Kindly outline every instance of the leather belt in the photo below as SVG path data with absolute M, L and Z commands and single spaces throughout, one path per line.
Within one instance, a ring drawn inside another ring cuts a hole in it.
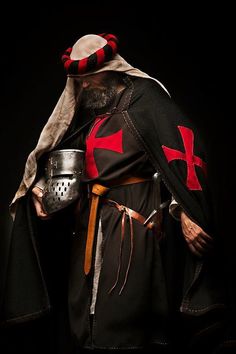
M 147 223 L 146 222 L 147 219 L 144 216 L 137 212 L 133 210 L 132 209 L 120 204 L 113 200 L 109 199 L 105 199 L 104 202 L 109 205 L 117 208 L 120 212 L 124 212 L 127 215 L 134 219 L 135 219 L 144 226 L 150 229 L 151 229 L 155 226 L 154 222 L 151 221 Z
M 104 186 L 99 184 L 94 184 L 92 188 L 91 195 L 91 201 L 89 218 L 87 234 L 84 265 L 84 272 L 87 276 L 91 269 L 94 239 L 96 224 L 98 206 L 99 202 L 99 198 L 107 193 L 110 187 L 115 187 L 117 186 L 145 182 L 151 179 L 136 177 L 127 177 L 129 178 L 124 178 L 113 180 L 110 184 L 109 182 L 109 187 Z M 132 211 L 137 218 L 136 212 Z M 139 219 L 141 215 L 139 213 Z

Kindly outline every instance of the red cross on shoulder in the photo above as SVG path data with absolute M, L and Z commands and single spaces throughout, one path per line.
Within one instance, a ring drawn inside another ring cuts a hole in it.
M 182 160 L 186 162 L 187 166 L 187 175 L 186 184 L 189 190 L 202 190 L 201 186 L 196 173 L 196 166 L 201 167 L 206 175 L 206 163 L 199 157 L 194 154 L 194 135 L 193 131 L 189 128 L 182 126 L 178 126 L 178 129 L 181 135 L 185 151 L 184 152 L 162 145 L 162 148 L 167 159 L 168 163 L 175 160 Z

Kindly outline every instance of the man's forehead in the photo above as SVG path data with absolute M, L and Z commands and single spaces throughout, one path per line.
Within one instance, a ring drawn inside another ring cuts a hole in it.
M 107 71 L 106 72 L 94 73 L 95 74 L 85 75 L 75 76 L 71 75 L 68 77 L 70 77 L 79 82 L 89 81 L 87 82 L 97 81 L 101 80 L 109 75 Z

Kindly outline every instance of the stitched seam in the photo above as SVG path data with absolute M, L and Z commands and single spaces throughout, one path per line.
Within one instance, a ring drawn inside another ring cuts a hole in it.
M 186 307 L 184 306 L 189 304 L 189 301 L 183 304 L 180 308 L 181 311 L 187 310 L 188 312 L 195 313 L 206 312 L 208 310 L 216 308 L 225 308 L 225 305 L 223 304 L 218 304 L 210 305 L 200 309 L 192 309 L 186 308 L 188 309 L 184 308 Z
M 1 325 L 8 324 L 15 322 L 23 321 L 28 319 L 29 318 L 37 317 L 38 315 L 49 312 L 50 311 L 50 307 L 46 308 L 42 310 L 28 314 L 23 315 L 6 320 L 1 323 Z
M 127 104 L 127 109 L 130 104 L 131 98 L 134 91 L 134 86 L 132 81 L 128 78 L 127 79 L 129 86 L 130 84 L 129 91 L 129 92 L 125 98 L 124 102 L 121 108 L 122 112 L 125 107 Z

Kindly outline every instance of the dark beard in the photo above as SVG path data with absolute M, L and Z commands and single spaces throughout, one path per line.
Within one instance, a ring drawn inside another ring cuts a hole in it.
M 86 89 L 82 92 L 81 103 L 82 104 L 84 108 L 89 109 L 95 110 L 108 107 L 112 104 L 117 94 L 116 86 L 110 85 L 112 86 L 108 87 L 100 89 L 101 88 Z
M 81 100 L 81 104 L 85 109 L 94 110 L 99 110 L 110 107 L 113 103 L 117 94 L 117 89 L 119 85 L 123 84 L 123 77 L 120 73 L 108 72 L 101 82 L 101 88 L 89 88 L 82 90 Z

